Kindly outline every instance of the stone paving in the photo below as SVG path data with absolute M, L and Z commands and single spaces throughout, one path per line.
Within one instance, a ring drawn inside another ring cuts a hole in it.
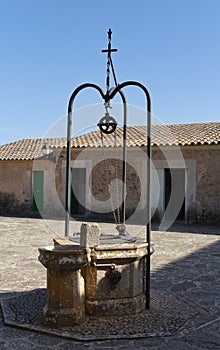
M 155 252 L 152 256 L 152 265 L 151 290 L 152 296 L 163 295 L 167 303 L 167 310 L 178 318 L 185 314 L 190 314 L 187 310 L 191 310 L 191 315 L 182 326 L 175 332 L 168 334 L 145 336 L 140 336 L 134 322 L 132 332 L 129 337 L 124 336 L 125 332 L 121 326 L 121 337 L 102 340 L 78 341 L 22 328 L 6 325 L 1 312 L 0 317 L 0 350 L 30 350 L 41 350 L 52 349 L 56 350 L 81 349 L 150 349 L 154 350 L 220 349 L 220 227 L 175 226 L 168 232 L 152 231 Z M 0 298 L 5 302 L 30 291 L 46 288 L 46 270 L 38 261 L 38 247 L 51 245 L 55 235 L 63 233 L 64 223 L 60 220 L 49 220 L 18 218 L 0 217 Z M 143 235 L 142 227 L 132 226 L 127 229 L 133 235 Z M 72 222 L 70 232 L 74 233 L 79 231 L 80 222 Z M 112 228 L 112 224 L 100 224 L 103 232 L 108 233 Z M 131 324 L 131 320 L 127 317 L 126 322 Z M 30 311 L 34 313 L 34 304 Z M 174 300 L 181 301 L 176 304 Z

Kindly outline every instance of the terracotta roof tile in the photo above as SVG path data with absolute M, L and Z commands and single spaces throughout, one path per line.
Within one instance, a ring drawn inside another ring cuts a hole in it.
M 211 123 L 182 124 L 168 125 L 152 125 L 152 146 L 180 145 L 181 146 L 187 145 L 220 144 L 220 122 L 215 122 Z M 37 139 L 26 139 L 0 146 L 0 160 L 31 160 L 36 158 L 42 156 L 42 147 L 45 143 L 49 145 L 53 148 L 61 148 L 66 147 L 66 138 L 41 138 Z M 122 146 L 123 142 L 123 128 L 117 128 L 116 133 L 103 136 L 103 140 L 101 137 L 100 131 L 95 131 L 73 138 L 71 146 L 75 148 L 80 148 L 93 147 L 95 148 L 104 146 L 107 147 Z M 131 126 L 127 128 L 127 147 L 137 146 L 139 147 L 146 146 L 146 126 Z

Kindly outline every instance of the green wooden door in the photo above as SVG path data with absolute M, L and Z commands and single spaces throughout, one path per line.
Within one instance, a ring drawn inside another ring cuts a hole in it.
M 33 174 L 33 211 L 38 212 L 42 211 L 43 209 L 43 202 L 44 184 L 44 172 L 42 171 L 34 171 Z

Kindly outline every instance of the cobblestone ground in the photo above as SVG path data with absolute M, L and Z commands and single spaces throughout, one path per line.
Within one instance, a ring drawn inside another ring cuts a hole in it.
M 169 336 L 163 337 L 153 337 L 134 339 L 120 339 L 114 340 L 81 342 L 5 325 L 2 313 L 0 315 L 0 350 L 30 350 L 41 350 L 52 349 L 56 350 L 85 349 L 136 349 L 181 350 L 194 349 L 198 350 L 205 349 L 220 349 L 220 228 L 214 227 L 181 226 L 173 228 L 170 232 L 152 231 L 155 252 L 152 257 L 152 268 L 151 287 L 153 291 L 168 293 L 185 299 L 194 308 L 205 311 L 202 318 L 193 323 L 192 327 Z M 52 240 L 58 232 L 63 233 L 64 222 L 57 220 L 47 220 L 0 217 L 0 293 L 1 298 L 6 298 L 14 293 L 46 287 L 46 270 L 38 261 L 38 247 L 52 244 Z M 132 226 L 128 228 L 131 234 L 141 234 L 141 228 Z M 79 232 L 80 222 L 71 223 L 71 232 Z M 101 224 L 103 232 L 109 232 L 113 226 L 109 224 Z

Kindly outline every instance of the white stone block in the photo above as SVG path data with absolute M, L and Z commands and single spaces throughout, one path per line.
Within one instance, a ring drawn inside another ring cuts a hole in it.
M 96 223 L 91 223 L 93 224 L 87 223 L 82 223 L 80 231 L 80 245 L 83 247 L 87 247 L 91 248 L 96 246 L 99 245 L 100 241 L 100 229 L 98 224 Z

